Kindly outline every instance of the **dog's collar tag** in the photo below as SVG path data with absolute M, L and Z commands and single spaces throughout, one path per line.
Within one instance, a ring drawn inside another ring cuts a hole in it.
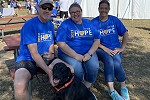
M 74 79 L 74 75 L 69 82 L 68 82 L 63 86 L 59 88 L 53 87 L 58 91 L 59 91 L 64 88 L 65 88 L 71 84 Z

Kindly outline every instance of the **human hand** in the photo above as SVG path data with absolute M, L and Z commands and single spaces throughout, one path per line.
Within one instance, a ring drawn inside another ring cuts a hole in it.
M 43 57 L 47 59 L 48 61 L 53 59 L 54 58 L 54 54 L 48 52 L 44 52 L 43 55 Z
M 84 56 L 80 54 L 77 54 L 75 57 L 75 59 L 81 62 L 83 61 Z
M 84 56 L 83 61 L 88 61 L 91 57 L 87 52 Z
M 118 54 L 124 51 L 124 49 L 120 48 L 116 48 L 112 51 L 116 54 L 117 52 Z
M 102 49 L 109 54 L 111 56 L 115 55 L 114 54 L 113 50 L 112 50 L 108 48 L 104 48 L 106 49 Z

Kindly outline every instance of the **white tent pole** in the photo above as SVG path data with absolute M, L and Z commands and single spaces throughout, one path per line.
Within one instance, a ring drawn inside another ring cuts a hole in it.
M 119 8 L 119 0 L 117 2 L 117 16 L 118 18 Z
M 128 9 L 130 8 L 131 0 L 129 0 L 129 2 L 126 9 L 122 18 L 124 18 L 125 15 Z
M 134 10 L 134 0 L 132 0 L 132 7 L 131 14 L 132 20 L 133 22 Z

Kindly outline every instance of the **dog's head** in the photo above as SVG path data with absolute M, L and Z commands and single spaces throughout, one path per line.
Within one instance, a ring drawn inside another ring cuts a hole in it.
M 65 65 L 64 63 L 60 62 L 61 63 L 56 63 L 53 68 L 53 81 L 56 86 L 57 88 L 58 86 L 58 88 L 62 86 L 69 81 L 70 81 L 71 77 L 72 79 L 73 74 L 71 72 L 70 68 Z

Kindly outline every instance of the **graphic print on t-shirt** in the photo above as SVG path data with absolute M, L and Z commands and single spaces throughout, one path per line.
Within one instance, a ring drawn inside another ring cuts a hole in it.
M 114 27 L 116 26 L 112 25 L 110 26 L 108 26 L 107 29 L 102 29 L 102 28 L 98 30 L 101 36 L 105 36 L 113 34 L 115 34 L 115 28 Z
M 38 33 L 38 42 L 51 41 L 53 37 L 52 35 L 52 31 L 48 31 L 48 33 Z
M 78 38 L 81 37 L 79 38 L 86 37 L 91 37 L 92 35 L 91 29 L 89 28 L 83 28 L 85 29 L 81 31 L 79 30 L 73 30 L 69 31 L 71 32 L 71 38 Z

